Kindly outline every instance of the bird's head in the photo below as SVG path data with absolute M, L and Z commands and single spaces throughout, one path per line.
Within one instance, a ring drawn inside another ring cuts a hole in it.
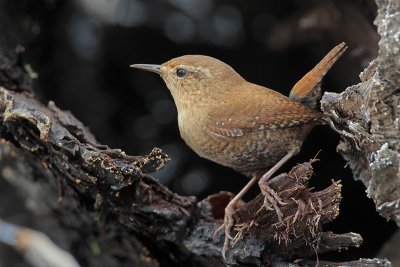
M 157 73 L 161 76 L 169 89 L 177 106 L 182 102 L 203 102 L 207 101 L 212 97 L 221 94 L 229 93 L 229 90 L 244 80 L 233 68 L 219 60 L 208 56 L 198 55 L 186 55 L 180 57 L 174 58 L 160 65 L 144 64 L 136 64 L 129 66 L 131 67 Z

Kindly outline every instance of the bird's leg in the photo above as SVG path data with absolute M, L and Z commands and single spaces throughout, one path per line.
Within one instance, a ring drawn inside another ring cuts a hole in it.
M 274 173 L 294 155 L 296 150 L 294 150 L 294 149 L 290 151 L 277 163 L 267 172 L 264 175 L 263 174 L 258 182 L 261 191 L 264 196 L 264 207 L 269 210 L 275 210 L 277 214 L 278 218 L 281 223 L 283 223 L 283 218 L 282 220 L 283 214 L 278 205 L 283 205 L 285 204 L 281 199 L 277 193 L 271 188 L 269 186 L 269 180 Z
M 226 261 L 226 252 L 229 247 L 230 241 L 233 237 L 231 236 L 231 232 L 234 225 L 233 214 L 235 210 L 236 206 L 238 202 L 245 194 L 256 182 L 260 180 L 260 178 L 266 181 L 285 163 L 294 155 L 296 150 L 294 149 L 287 154 L 266 173 L 262 176 L 254 175 L 251 179 L 246 185 L 228 204 L 225 209 L 224 223 L 215 231 L 214 236 L 218 233 L 223 229 L 225 229 L 225 236 L 224 243 L 222 251 L 222 256 Z M 280 210 L 276 203 L 283 203 L 280 201 L 275 201 L 274 208 L 276 204 L 275 210 Z M 269 192 L 273 192 L 273 196 L 279 197 L 272 189 L 268 187 L 269 188 Z M 261 189 L 264 195 L 265 195 L 262 188 Z
M 225 230 L 225 236 L 224 243 L 222 251 L 222 255 L 225 260 L 226 260 L 225 254 L 229 246 L 230 240 L 234 238 L 231 236 L 231 232 L 234 225 L 233 214 L 235 210 L 238 203 L 247 191 L 259 180 L 260 176 L 258 176 L 254 175 L 251 179 L 246 185 L 228 204 L 225 209 L 224 222 L 215 232 L 214 235 L 215 237 L 220 231 Z

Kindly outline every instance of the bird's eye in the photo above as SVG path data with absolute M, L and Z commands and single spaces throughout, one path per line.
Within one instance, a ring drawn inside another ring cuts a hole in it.
M 185 76 L 187 72 L 186 69 L 182 68 L 178 68 L 176 72 L 176 73 L 178 77 L 181 77 Z

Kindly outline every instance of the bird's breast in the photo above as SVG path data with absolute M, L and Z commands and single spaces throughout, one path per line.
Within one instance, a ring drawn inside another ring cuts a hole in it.
M 178 109 L 178 123 L 180 134 L 182 138 L 186 143 L 187 145 L 193 149 L 196 153 L 200 154 L 201 142 L 202 144 L 201 137 L 201 129 L 200 124 L 202 123 L 198 120 L 200 119 L 194 112 L 186 111 L 179 111 Z
M 217 145 L 214 140 L 210 140 L 210 136 L 207 132 L 205 125 L 207 123 L 205 118 L 200 114 L 193 111 L 187 110 L 180 113 L 178 109 L 178 123 L 180 134 L 182 138 L 189 147 L 200 156 L 214 161 L 218 154 L 220 144 Z

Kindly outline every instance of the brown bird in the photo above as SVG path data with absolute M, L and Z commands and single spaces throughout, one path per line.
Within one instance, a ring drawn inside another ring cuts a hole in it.
M 237 203 L 249 189 L 258 181 L 262 192 L 265 197 L 265 207 L 276 211 L 278 218 L 282 222 L 282 215 L 279 206 L 283 204 L 277 193 L 268 187 L 268 180 L 282 165 L 299 152 L 303 142 L 310 130 L 316 125 L 325 123 L 326 119 L 324 115 L 314 109 L 321 95 L 320 84 L 323 77 L 326 73 L 347 48 L 345 43 L 341 43 L 330 51 L 324 58 L 293 87 L 289 98 L 271 89 L 248 82 L 243 78 L 230 66 L 219 60 L 208 56 L 198 55 L 187 55 L 175 58 L 161 65 L 135 64 L 130 67 L 153 72 L 160 74 L 172 95 L 178 111 L 178 123 L 181 136 L 186 143 L 200 156 L 225 166 L 230 167 L 252 178 L 248 183 L 230 202 L 225 209 L 224 223 L 220 229 L 225 228 L 225 240 L 222 252 L 224 258 L 231 238 L 230 232 L 234 224 L 232 216 Z

